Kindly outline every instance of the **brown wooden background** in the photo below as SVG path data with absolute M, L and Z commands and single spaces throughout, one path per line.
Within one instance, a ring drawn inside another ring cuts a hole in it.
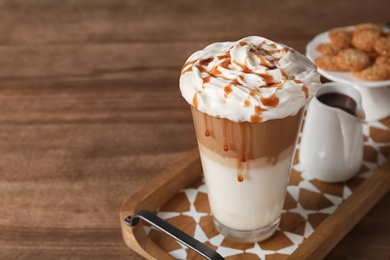
M 313 36 L 332 27 L 356 24 L 362 22 L 390 22 L 389 5 L 387 0 L 325 1 L 300 0 L 264 1 L 169 0 L 163 1 L 127 0 L 72 0 L 62 1 L 40 0 L 0 0 L 0 259 L 141 259 L 137 254 L 126 247 L 122 240 L 118 217 L 122 202 L 162 170 L 180 160 L 185 153 L 196 145 L 190 110 L 180 94 L 178 87 L 180 67 L 191 53 L 214 41 L 236 40 L 247 35 L 261 35 L 291 46 L 303 52 L 306 44 Z M 328 259 L 386 259 L 390 254 L 390 196 L 386 195 L 329 255 Z

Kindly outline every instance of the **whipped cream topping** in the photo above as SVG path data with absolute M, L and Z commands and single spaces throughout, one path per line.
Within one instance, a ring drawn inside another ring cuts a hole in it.
M 321 85 L 316 66 L 307 58 L 293 49 L 258 36 L 250 36 L 234 42 L 226 42 L 214 43 L 191 55 L 183 66 L 181 71 L 180 84 L 181 93 L 188 103 L 200 111 L 214 117 L 225 118 L 237 122 L 247 122 L 258 123 L 273 119 L 283 118 L 295 114 L 314 96 Z

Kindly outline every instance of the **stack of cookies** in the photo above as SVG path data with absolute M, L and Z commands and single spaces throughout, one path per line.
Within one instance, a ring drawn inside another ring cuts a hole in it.
M 357 24 L 353 29 L 338 28 L 329 31 L 329 42 L 320 44 L 316 46 L 316 50 L 322 54 L 315 59 L 315 63 L 320 69 L 335 71 L 350 71 L 354 77 L 364 80 L 385 80 L 390 79 L 390 33 L 384 31 L 384 26 L 371 23 Z

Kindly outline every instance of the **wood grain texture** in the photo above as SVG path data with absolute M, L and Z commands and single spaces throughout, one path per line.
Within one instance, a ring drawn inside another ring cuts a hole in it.
M 212 0 L 199 1 L 83 0 L 52 1 L 48 0 L 0 0 L 0 235 L 0 259 L 142 259 L 138 254 L 128 249 L 122 240 L 118 215 L 122 202 L 160 172 L 181 159 L 185 153 L 196 146 L 195 135 L 188 106 L 181 97 L 178 88 L 179 71 L 186 58 L 193 52 L 214 41 L 233 40 L 249 35 L 262 35 L 304 51 L 306 43 L 316 34 L 333 27 L 366 22 L 388 22 L 388 4 L 386 0 L 328 1 L 267 1 L 243 0 L 238 3 Z M 389 208 L 390 198 L 388 194 L 378 204 L 329 255 L 329 259 L 380 259 L 389 255 Z

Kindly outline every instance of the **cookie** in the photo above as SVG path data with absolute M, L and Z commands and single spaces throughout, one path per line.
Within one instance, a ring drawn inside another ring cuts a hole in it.
M 346 48 L 350 46 L 352 38 L 352 32 L 344 29 L 334 29 L 330 31 L 329 32 L 329 38 L 332 44 L 339 48 Z
M 339 48 L 334 45 L 330 43 L 320 43 L 320 44 L 316 46 L 316 50 L 324 54 L 329 54 L 333 55 L 338 53 L 340 50 L 340 48 Z
M 380 55 L 375 51 L 371 51 L 373 52 L 365 52 L 370 59 L 371 61 L 375 61 L 375 59 Z
M 381 24 L 369 23 L 363 23 L 356 25 L 354 30 L 357 31 L 366 30 L 370 30 L 375 31 L 379 33 L 381 33 L 383 26 Z
M 380 56 L 376 58 L 375 63 L 384 68 L 390 70 L 390 57 L 388 56 Z
M 390 56 L 390 37 L 382 37 L 378 39 L 377 39 L 374 45 L 374 50 L 379 54 L 385 56 Z
M 370 64 L 370 59 L 368 55 L 362 51 L 355 49 L 349 48 L 341 51 L 337 54 L 336 58 L 336 62 L 337 62 L 339 67 L 342 69 L 350 71 L 356 71 L 361 70 L 369 66 Z
M 380 31 L 370 30 L 355 30 L 353 33 L 352 40 L 351 42 L 353 46 L 360 50 L 367 52 L 371 52 L 374 51 L 374 46 L 376 42 L 380 37 L 381 32 Z
M 325 54 L 325 55 L 320 56 L 315 59 L 314 62 L 319 68 L 326 70 L 336 71 L 340 71 L 342 70 L 340 66 L 338 64 L 336 60 L 336 55 Z
M 353 76 L 365 80 L 372 80 L 376 81 L 381 80 L 385 80 L 390 78 L 390 70 L 387 69 L 382 67 L 375 63 L 373 65 L 367 68 L 360 71 L 356 71 L 352 72 Z

